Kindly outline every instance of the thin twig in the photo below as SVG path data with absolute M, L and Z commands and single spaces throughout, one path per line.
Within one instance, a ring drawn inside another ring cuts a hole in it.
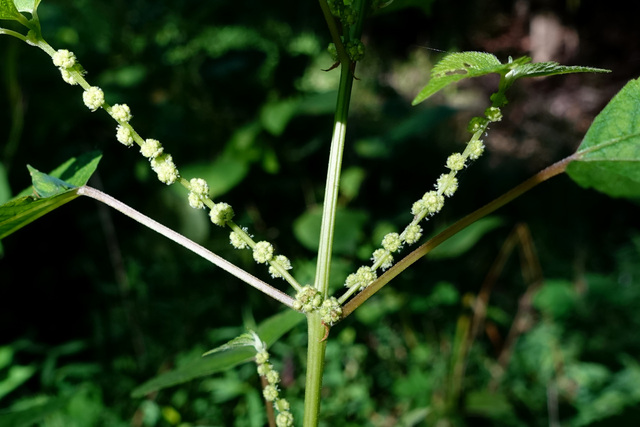
M 180 234 L 148 217 L 116 199 L 92 187 L 84 186 L 77 189 L 77 194 L 89 197 L 104 203 L 109 206 L 175 242 L 197 254 L 217 266 L 250 285 L 291 308 L 293 308 L 294 299 L 293 298 L 259 279 L 217 255 Z

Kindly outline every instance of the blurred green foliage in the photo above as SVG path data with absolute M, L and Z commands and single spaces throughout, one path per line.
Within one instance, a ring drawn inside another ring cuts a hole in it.
M 569 426 L 635 425 L 639 415 L 640 241 L 637 231 L 637 204 L 582 190 L 563 176 L 508 206 L 460 251 L 420 262 L 330 332 L 323 394 L 323 425 L 466 425 L 525 426 L 550 425 L 552 419 Z M 0 301 L 0 425 L 84 426 L 265 425 L 258 377 L 252 364 L 132 400 L 130 392 L 152 377 L 189 363 L 278 311 L 278 305 L 191 254 L 116 214 L 85 200 L 59 210 L 2 241 Z M 39 10 L 45 37 L 55 47 L 73 50 L 89 73 L 88 80 L 103 87 L 109 103 L 126 102 L 132 107 L 134 126 L 146 137 L 158 138 L 174 156 L 181 172 L 208 178 L 215 196 L 234 205 L 240 223 L 293 259 L 295 277 L 304 284 L 313 280 L 314 221 L 322 196 L 337 77 L 325 48 L 330 40 L 315 2 L 263 1 L 44 1 Z M 368 57 L 358 66 L 340 201 L 345 240 L 336 250 L 332 273 L 334 289 L 378 247 L 382 235 L 407 223 L 411 203 L 432 186 L 448 154 L 459 148 L 466 135 L 457 125 L 486 108 L 484 83 L 459 89 L 414 110 L 408 104 L 424 84 L 435 53 L 426 48 L 479 50 L 479 40 L 494 35 L 513 2 L 396 1 L 387 13 L 372 17 L 365 30 Z M 252 263 L 248 252 L 231 252 L 226 231 L 211 227 L 204 214 L 185 206 L 183 190 L 159 186 L 142 158 L 115 142 L 113 124 L 104 114 L 87 112 L 76 89 L 64 84 L 46 56 L 5 36 L 0 41 L 3 82 L 0 88 L 0 199 L 5 200 L 31 185 L 25 164 L 47 171 L 71 157 L 96 149 L 105 153 L 93 184 L 269 281 L 267 273 Z M 545 279 L 505 367 L 497 361 L 525 290 L 517 261 L 508 262 L 491 297 L 484 329 L 465 353 L 462 339 L 469 330 L 470 305 L 512 225 L 524 220 L 531 230 Z M 498 195 L 535 171 L 535 159 L 491 153 L 461 174 L 461 189 L 442 214 L 424 227 L 428 235 Z M 524 146 L 532 137 L 543 141 L 542 158 L 557 159 L 577 146 L 582 135 L 572 124 L 551 115 L 526 116 L 526 108 L 550 95 L 547 84 L 534 82 L 515 93 L 509 107 L 516 112 L 502 123 L 512 143 Z M 301 419 L 306 331 L 299 326 L 270 348 L 296 418 Z M 584 6 L 571 15 L 560 6 L 554 12 L 575 23 L 592 55 L 575 62 L 615 69 L 609 60 L 621 45 L 602 45 L 604 27 L 588 28 L 594 10 Z M 638 75 L 637 62 L 619 76 Z M 615 24 L 631 30 L 622 14 Z M 587 86 L 594 81 L 586 77 L 577 84 Z M 625 59 L 634 45 L 624 45 Z

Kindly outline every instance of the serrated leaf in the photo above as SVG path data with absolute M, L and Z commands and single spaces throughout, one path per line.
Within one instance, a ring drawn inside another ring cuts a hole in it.
M 33 168 L 29 167 L 32 177 L 33 187 L 27 189 L 20 193 L 18 197 L 0 206 L 0 240 L 44 215 L 78 197 L 76 188 L 85 184 L 97 167 L 102 154 L 98 152 L 92 152 L 69 160 L 55 169 L 49 174 L 42 173 Z
M 492 54 L 480 52 L 460 52 L 448 54 L 434 66 L 431 72 L 431 77 L 428 83 L 420 92 L 417 97 L 413 100 L 412 105 L 416 105 L 450 84 L 466 78 L 477 77 L 488 74 L 495 73 L 505 73 L 509 71 L 511 64 L 503 64 Z
M 447 55 L 432 68 L 430 80 L 413 101 L 411 105 L 416 105 L 450 84 L 466 78 L 477 77 L 494 73 L 500 74 L 507 79 L 507 87 L 519 78 L 548 76 L 571 73 L 594 72 L 610 72 L 599 68 L 576 66 L 566 66 L 553 62 L 531 63 L 531 57 L 522 57 L 503 64 L 492 54 L 480 52 L 462 52 Z
M 13 0 L 0 0 L 0 19 L 16 20 L 17 15 L 19 15 L 19 12 L 14 3 Z
M 631 81 L 613 98 L 596 118 L 587 132 L 576 153 L 578 158 L 567 166 L 567 173 L 576 183 L 586 188 L 593 188 L 612 197 L 640 198 L 640 78 Z
M 197 378 L 230 369 L 242 363 L 249 361 L 255 354 L 255 349 L 244 346 L 214 353 L 206 357 L 200 358 L 187 365 L 162 374 L 146 382 L 132 391 L 131 396 L 135 398 L 144 396 L 149 393 L 186 382 Z M 286 310 L 262 322 L 257 329 L 258 336 L 269 346 L 304 319 L 304 315 L 294 310 Z
M 607 73 L 611 71 L 605 69 L 581 66 L 567 66 L 559 64 L 555 62 L 541 62 L 539 63 L 528 63 L 517 66 L 511 72 L 510 76 L 515 79 L 527 77 L 540 77 L 557 75 L 575 73 Z

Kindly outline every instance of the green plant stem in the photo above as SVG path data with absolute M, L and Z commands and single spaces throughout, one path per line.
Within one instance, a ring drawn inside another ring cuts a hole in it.
M 84 186 L 77 189 L 77 194 L 86 196 L 99 201 L 119 211 L 129 217 L 177 243 L 195 253 L 243 281 L 291 308 L 295 300 L 291 297 L 243 270 L 180 234 L 148 217 L 116 199 L 92 187 Z
M 353 75 L 349 64 L 342 64 L 341 73 L 330 153 L 326 184 L 315 281 L 314 286 L 320 291 L 325 299 L 328 295 L 328 289 L 336 212 L 341 168 L 346 132 L 346 126 L 353 80 Z M 304 427 L 315 427 L 317 424 L 320 406 L 320 391 L 324 364 L 325 348 L 323 338 L 326 330 L 324 326 L 320 324 L 320 317 L 316 314 L 311 314 L 307 316 L 308 326 L 307 375 L 306 379 Z
M 565 171 L 568 164 L 579 157 L 578 152 L 546 168 L 527 180 L 510 190 L 491 202 L 456 222 L 402 259 L 365 289 L 343 306 L 343 318 L 347 317 L 358 307 L 377 292 L 390 281 L 418 260 L 430 252 L 442 243 L 469 225 L 491 213 L 543 182 Z
M 308 333 L 308 360 L 306 376 L 305 389 L 304 417 L 303 424 L 304 427 L 314 427 L 318 426 L 322 380 L 326 347 L 326 340 L 323 340 L 326 330 L 317 311 L 307 315 Z

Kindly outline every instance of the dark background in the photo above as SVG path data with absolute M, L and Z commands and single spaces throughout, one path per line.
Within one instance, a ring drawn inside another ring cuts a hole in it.
M 434 425 L 635 425 L 640 397 L 637 391 L 640 317 L 638 204 L 579 188 L 567 176 L 557 177 L 495 213 L 502 221 L 469 250 L 454 257 L 420 261 L 333 331 L 328 350 L 323 407 L 327 423 L 341 425 Z M 293 261 L 295 278 L 304 283 L 312 282 L 315 256 L 294 224 L 322 203 L 338 71 L 323 72 L 332 65 L 324 49 L 330 41 L 317 2 L 261 1 L 44 1 L 39 10 L 44 37 L 53 47 L 73 50 L 88 73 L 87 80 L 104 88 L 108 103 L 128 103 L 134 115 L 132 124 L 144 138 L 159 138 L 182 172 L 220 170 L 211 184 L 217 199 L 233 205 L 238 223 L 248 227 L 257 240 L 268 240 Z M 422 225 L 428 236 L 575 150 L 594 117 L 629 79 L 639 77 L 640 61 L 637 15 L 623 1 L 398 1 L 368 20 L 363 34 L 368 56 L 358 65 L 343 165 L 353 185 L 343 191 L 339 204 L 350 221 L 345 237 L 351 239 L 336 252 L 333 270 L 335 288 L 372 254 L 386 230 L 400 230 L 410 221 L 410 205 L 433 185 L 450 153 L 463 150 L 468 119 L 482 113 L 498 83 L 494 76 L 463 82 L 415 108 L 410 101 L 427 82 L 429 69 L 446 51 L 489 51 L 504 61 L 510 56 L 612 69 L 611 74 L 581 74 L 518 82 L 511 92 L 504 120 L 494 125 L 485 139 L 487 153 L 460 175 L 460 189 L 438 216 Z M 178 413 L 185 425 L 261 425 L 264 421 L 253 366 L 169 389 L 143 400 L 128 398 L 131 390 L 157 373 L 193 359 L 281 309 L 277 303 L 169 241 L 90 200 L 79 199 L 2 240 L 0 299 L 0 346 L 12 359 L 0 368 L 0 385 L 12 366 L 29 366 L 30 378 L 0 400 L 1 408 L 26 408 L 59 396 L 74 396 L 63 409 L 41 422 L 83 425 L 172 425 Z M 47 172 L 72 156 L 98 149 L 105 155 L 91 184 L 215 251 L 261 278 L 272 281 L 264 269 L 252 263 L 249 251 L 235 251 L 227 244 L 228 232 L 212 225 L 185 204 L 186 191 L 158 183 L 135 148 L 127 150 L 114 137 L 115 123 L 103 112 L 90 113 L 82 103 L 80 89 L 66 85 L 45 54 L 9 37 L 1 37 L 0 156 L 12 195 L 31 185 L 26 163 Z M 495 283 L 486 322 L 467 354 L 456 346 L 471 313 L 470 304 L 516 223 L 528 228 L 546 282 L 534 303 L 518 310 L 518 301 L 531 287 L 521 274 L 532 265 L 512 257 Z M 305 330 L 300 326 L 273 347 L 277 367 L 283 368 L 283 392 L 299 414 L 303 394 Z M 518 312 L 526 321 L 515 344 L 504 341 Z M 497 374 L 505 349 L 513 352 L 504 377 Z M 467 366 L 463 381 L 454 377 L 459 366 Z

